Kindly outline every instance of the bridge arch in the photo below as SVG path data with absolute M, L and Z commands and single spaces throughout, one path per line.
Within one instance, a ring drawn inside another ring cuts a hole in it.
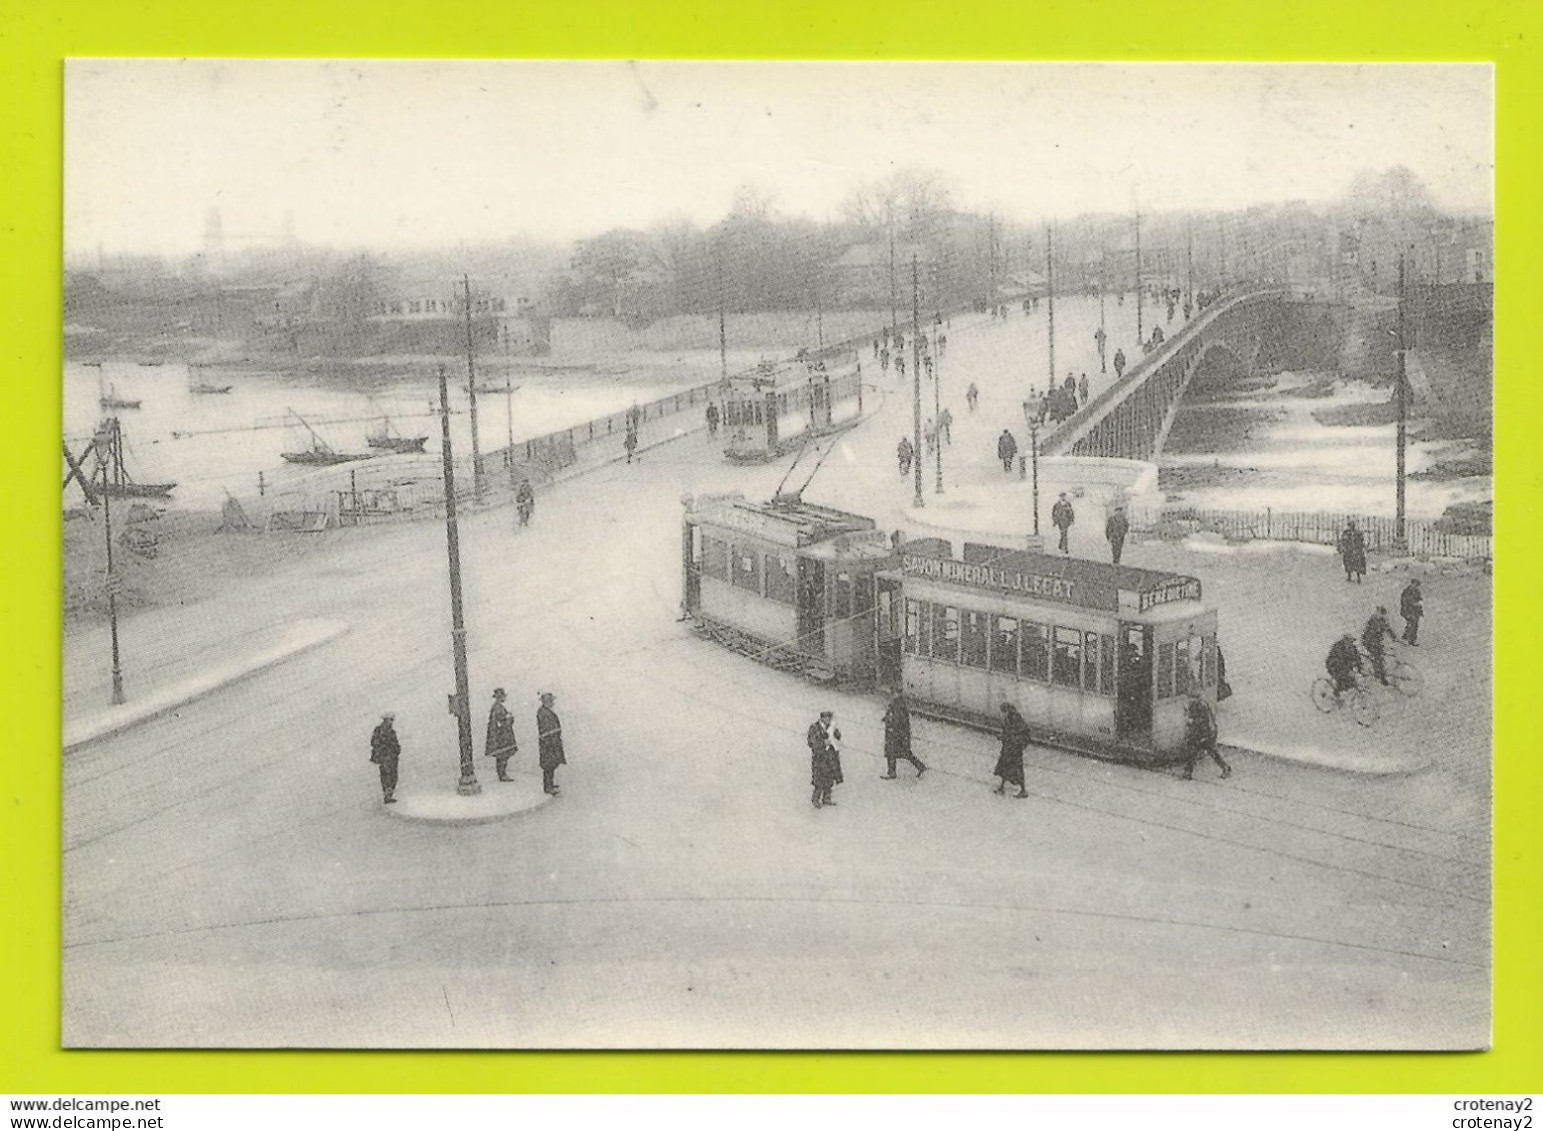
M 1247 373 L 1256 365 L 1266 330 L 1273 324 L 1286 293 L 1282 291 L 1259 291 L 1233 297 L 1206 310 L 1138 362 L 1119 380 L 1044 439 L 1041 450 L 1047 454 L 1087 456 L 1155 461 L 1159 456 L 1184 393 L 1197 369 L 1214 355 L 1232 356 Z

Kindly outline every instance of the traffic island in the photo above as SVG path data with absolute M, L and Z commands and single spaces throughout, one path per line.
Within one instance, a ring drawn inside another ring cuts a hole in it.
M 481 793 L 465 796 L 458 793 L 454 783 L 448 782 L 440 787 L 415 787 L 406 791 L 398 791 L 395 803 L 383 806 L 386 814 L 400 819 L 446 825 L 462 825 L 488 823 L 513 817 L 539 808 L 552 798 L 543 791 L 540 780 L 533 776 L 518 776 L 507 782 L 496 780 L 483 782 Z

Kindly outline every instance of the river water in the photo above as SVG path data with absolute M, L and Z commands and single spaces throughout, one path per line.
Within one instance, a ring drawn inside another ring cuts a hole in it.
M 1396 509 L 1396 424 L 1329 425 L 1314 418 L 1315 413 L 1374 408 L 1389 401 L 1390 388 L 1316 372 L 1283 372 L 1272 383 L 1248 382 L 1239 390 L 1184 399 L 1161 461 L 1164 489 L 1170 504 L 1220 510 L 1325 512 L 1393 516 Z M 1410 517 L 1437 518 L 1452 504 L 1483 501 L 1494 497 L 1491 475 L 1406 480 L 1406 512 Z M 1406 469 L 1414 477 L 1440 463 L 1474 455 L 1480 450 L 1468 440 L 1419 440 L 1420 420 L 1411 422 Z
M 260 472 L 268 489 L 280 490 L 309 472 L 282 460 L 281 452 L 309 449 L 311 441 L 295 413 L 338 452 L 368 452 L 367 437 L 388 416 L 396 434 L 428 437 L 427 452 L 440 450 L 437 377 L 433 363 L 361 384 L 325 376 L 213 366 L 151 365 L 107 361 L 101 365 L 65 364 L 63 409 L 66 444 L 78 452 L 104 415 L 115 414 L 120 419 L 128 473 L 138 482 L 175 482 L 174 505 L 202 509 L 220 506 L 227 490 L 240 497 L 256 492 Z M 518 441 L 583 423 L 712 379 L 719 368 L 717 351 L 708 356 L 634 359 L 636 364 L 601 370 L 517 364 L 508 371 L 514 391 L 506 397 L 501 362 L 478 373 L 478 439 L 483 452 L 505 447 L 511 434 Z M 471 431 L 464 363 L 449 363 L 452 444 L 459 455 L 469 455 Z M 122 399 L 141 401 L 139 409 L 99 408 L 99 394 L 110 390 Z M 190 389 L 193 380 L 216 386 L 231 385 L 229 394 L 199 394 Z

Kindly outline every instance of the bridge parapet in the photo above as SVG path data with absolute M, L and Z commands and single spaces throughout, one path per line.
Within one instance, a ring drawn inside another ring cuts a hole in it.
M 1248 367 L 1257 357 L 1260 333 L 1258 314 L 1290 293 L 1279 289 L 1262 289 L 1234 296 L 1208 308 L 1149 353 L 1144 354 L 1115 384 L 1103 391 L 1045 439 L 1041 450 L 1047 454 L 1112 457 L 1156 461 L 1190 377 L 1202 357 L 1213 348 L 1226 348 Z

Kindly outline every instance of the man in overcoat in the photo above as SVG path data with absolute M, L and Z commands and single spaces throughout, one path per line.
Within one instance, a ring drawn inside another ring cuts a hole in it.
M 833 726 L 833 711 L 821 711 L 818 719 L 809 727 L 806 738 L 811 754 L 811 765 L 812 805 L 816 808 L 836 805 L 831 796 L 834 785 L 844 782 L 839 753 L 840 731 Z
M 928 768 L 914 754 L 911 747 L 911 728 L 909 710 L 903 691 L 897 691 L 892 697 L 884 714 L 886 773 L 883 777 L 887 780 L 895 780 L 897 763 L 902 760 L 910 762 L 916 769 L 918 779 Z
M 508 762 L 517 751 L 517 745 L 514 733 L 513 717 L 505 705 L 506 692 L 500 687 L 493 692 L 494 701 L 490 711 L 487 727 L 485 755 L 494 758 L 498 780 L 506 782 L 512 780 L 507 773 Z
M 1106 537 L 1111 547 L 1113 565 L 1119 565 L 1121 560 L 1123 545 L 1129 530 L 1129 522 L 1122 506 L 1116 506 L 1114 511 L 1106 521 Z
M 1000 708 L 1003 718 L 1000 754 L 993 772 L 1000 780 L 994 792 L 1003 795 L 1006 784 L 1015 784 L 1020 789 L 1014 798 L 1022 799 L 1028 796 L 1025 787 L 1023 764 L 1023 752 L 1032 738 L 1027 724 L 1014 705 L 1003 703 Z
M 1358 527 L 1354 518 L 1348 520 L 1346 528 L 1341 533 L 1338 546 L 1346 574 L 1347 581 L 1361 582 L 1366 570 L 1366 551 L 1364 534 Z
M 555 779 L 556 768 L 566 763 L 560 719 L 554 709 L 555 697 L 554 693 L 544 692 L 540 694 L 540 706 L 535 717 L 538 736 L 538 759 L 543 775 L 543 790 L 554 797 L 560 792 Z
M 385 804 L 395 804 L 394 791 L 397 785 L 400 742 L 394 730 L 394 713 L 389 712 L 384 714 L 371 736 L 371 762 L 377 765 Z
M 1017 444 L 1009 430 L 1004 428 L 998 439 L 996 449 L 998 458 L 1002 463 L 1005 472 L 1011 472 L 1013 461 L 1017 454 Z
M 1185 748 L 1186 762 L 1183 777 L 1187 780 L 1192 779 L 1196 764 L 1203 757 L 1208 757 L 1215 761 L 1221 769 L 1221 776 L 1224 780 L 1231 775 L 1230 767 L 1217 750 L 1217 729 L 1214 714 L 1210 706 L 1205 700 L 1200 686 L 1191 686 L 1189 693 L 1189 699 L 1186 710 Z
M 1417 640 L 1420 621 L 1423 615 L 1423 602 L 1420 579 L 1413 577 L 1402 592 L 1400 603 L 1400 614 L 1405 622 L 1403 640 L 1410 645 L 1417 645 Z
M 1058 546 L 1061 552 L 1069 554 L 1069 530 L 1075 520 L 1075 514 L 1071 503 L 1066 493 L 1061 492 L 1057 501 L 1052 509 L 1051 517 L 1053 524 L 1060 530 Z

